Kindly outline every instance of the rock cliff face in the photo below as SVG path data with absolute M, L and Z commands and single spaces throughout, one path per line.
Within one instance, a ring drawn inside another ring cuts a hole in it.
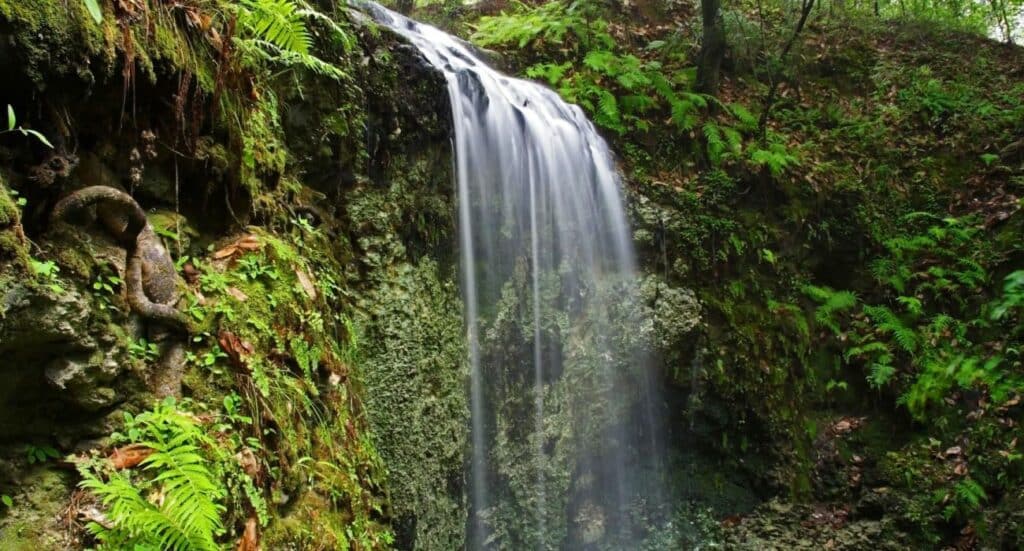
M 298 69 L 278 78 L 262 67 L 245 69 L 246 80 L 219 73 L 205 39 L 176 18 L 202 14 L 160 7 L 145 13 L 110 13 L 97 25 L 78 2 L 0 2 L 0 28 L 12 107 L 22 123 L 43 133 L 55 147 L 7 134 L 0 139 L 0 408 L 0 496 L 0 548 L 62 548 L 86 545 L 82 527 L 91 509 L 66 461 L 109 450 L 125 415 L 150 408 L 154 399 L 146 384 L 159 366 L 159 351 L 126 295 L 125 249 L 86 212 L 75 225 L 49 225 L 48 215 L 59 198 L 88 185 L 106 185 L 133 194 L 173 257 L 184 280 L 179 308 L 191 322 L 182 405 L 196 412 L 214 434 L 226 429 L 224 406 L 251 420 L 234 426 L 239 443 L 220 442 L 232 455 L 256 457 L 256 499 L 229 495 L 224 542 L 241 537 L 247 511 L 262 508 L 259 533 L 270 548 L 341 545 L 344 540 L 366 547 L 459 548 L 466 528 L 463 465 L 468 428 L 461 309 L 456 281 L 449 109 L 444 82 L 409 45 L 340 8 L 332 14 L 352 40 L 343 47 L 324 38 L 315 48 L 346 72 L 340 83 Z
M 267 508 L 259 533 L 268 544 L 302 546 L 326 533 L 323 545 L 355 537 L 408 549 L 462 548 L 466 531 L 467 365 L 455 239 L 450 110 L 445 83 L 414 48 L 355 14 L 334 13 L 355 39 L 348 50 L 321 40 L 317 51 L 336 56 L 347 75 L 340 83 L 298 70 L 277 80 L 257 70 L 247 80 L 224 74 L 202 56 L 218 56 L 202 43 L 181 42 L 179 21 L 117 12 L 96 25 L 78 5 L 59 13 L 52 0 L 33 0 L 28 4 L 0 2 L 0 25 L 14 111 L 55 145 L 7 136 L 0 140 L 0 373 L 0 456 L 5 466 L 0 492 L 14 503 L 0 511 L 0 539 L 22 546 L 82 546 L 89 540 L 81 529 L 93 507 L 65 462 L 108 451 L 120 442 L 124 414 L 147 410 L 153 403 L 152 380 L 163 350 L 128 298 L 126 250 L 89 208 L 68 224 L 51 224 L 50 214 L 59 199 L 80 188 L 99 185 L 128 192 L 145 209 L 150 227 L 170 252 L 183 279 L 178 309 L 190 319 L 182 393 L 184 406 L 219 420 L 221 404 L 243 404 L 236 415 L 256 421 L 210 421 L 249 438 L 225 447 L 242 458 L 254 453 L 264 467 L 252 478 L 266 504 L 243 498 L 230 509 L 224 539 L 240 537 L 247 510 Z M 665 273 L 652 252 L 643 289 L 635 346 L 652 349 L 666 372 L 697 362 L 703 312 L 694 294 Z M 498 363 L 514 370 L 522 305 L 507 304 L 489 353 L 508 356 Z M 631 200 L 641 242 L 648 235 L 653 252 L 664 223 L 651 199 L 637 196 Z M 339 462 L 344 455 L 354 484 L 319 473 L 322 482 L 309 482 L 299 465 Z M 510 405 L 496 421 L 508 431 L 533 419 Z M 671 407 L 698 401 L 696 386 L 669 397 Z M 704 431 L 699 414 L 681 425 L 685 434 Z M 512 492 L 530 478 L 507 467 Z M 500 511 L 494 523 L 516 523 L 514 511 Z M 57 38 L 81 45 L 55 47 Z M 338 535 L 354 523 L 356 535 Z

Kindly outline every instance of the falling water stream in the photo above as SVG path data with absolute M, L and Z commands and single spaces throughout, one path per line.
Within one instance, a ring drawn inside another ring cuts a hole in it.
M 651 410 L 654 399 L 639 355 L 629 349 L 640 323 L 631 317 L 636 277 L 635 259 L 616 170 L 609 148 L 579 107 L 564 102 L 556 93 L 537 83 L 509 77 L 489 67 L 469 45 L 439 30 L 367 2 L 359 6 L 412 43 L 446 77 L 453 117 L 462 281 L 470 365 L 471 435 L 469 548 L 582 548 L 614 532 L 629 542 L 631 505 L 637 498 L 652 499 L 650 491 L 641 490 L 634 473 L 637 456 L 659 455 Z M 523 345 L 514 353 L 500 350 L 502 318 L 519 315 Z M 531 516 L 529 534 L 514 521 L 517 513 Z M 514 485 L 520 465 L 529 473 L 521 488 Z

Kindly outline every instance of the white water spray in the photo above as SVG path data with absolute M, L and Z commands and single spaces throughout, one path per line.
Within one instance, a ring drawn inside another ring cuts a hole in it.
M 579 107 L 565 103 L 556 93 L 534 82 L 511 78 L 488 67 L 470 46 L 443 32 L 368 2 L 360 5 L 378 21 L 408 39 L 446 78 L 453 114 L 462 278 L 471 371 L 470 548 L 484 549 L 494 528 L 486 520 L 508 495 L 497 496 L 494 481 L 501 466 L 492 464 L 495 447 L 495 407 L 509 396 L 500 395 L 516 385 L 497 385 L 506 372 L 485 362 L 484 323 L 494 312 L 518 270 L 528 269 L 527 298 L 532 335 L 529 376 L 523 375 L 522 392 L 532 394 L 532 413 L 519 421 L 533 425 L 522 449 L 528 450 L 535 487 L 529 499 L 520 497 L 535 518 L 534 536 L 511 534 L 512 547 L 554 548 L 579 545 L 611 525 L 628 531 L 627 508 L 638 492 L 627 469 L 628 455 L 635 454 L 641 431 L 649 441 L 654 429 L 637 430 L 621 419 L 629 414 L 622 365 L 614 363 L 622 338 L 607 327 L 610 313 L 632 301 L 631 284 L 636 281 L 634 255 L 613 159 L 606 144 Z M 574 474 L 587 473 L 570 482 L 548 479 L 547 472 L 554 453 L 546 449 L 555 418 L 570 419 L 571 433 L 559 436 L 576 442 L 567 462 Z M 563 374 L 563 364 L 584 363 L 596 366 L 593 376 L 580 375 L 577 380 L 556 383 Z M 549 535 L 549 518 L 563 526 L 579 521 L 581 529 L 563 528 L 558 542 Z M 557 383 L 562 401 L 557 407 L 544 399 Z M 647 393 L 649 385 L 636 384 L 632 395 Z M 551 340 L 557 340 L 560 353 L 549 353 Z

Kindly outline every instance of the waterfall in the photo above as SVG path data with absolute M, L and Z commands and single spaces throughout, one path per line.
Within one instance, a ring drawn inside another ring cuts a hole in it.
M 660 458 L 655 424 L 657 399 L 642 357 L 643 324 L 636 314 L 636 265 L 618 177 L 610 149 L 578 106 L 565 103 L 555 92 L 534 82 L 508 77 L 489 67 L 471 46 L 437 29 L 367 2 L 359 6 L 413 44 L 446 77 L 453 115 L 460 258 L 470 367 L 471 435 L 468 546 L 473 549 L 495 547 L 519 549 L 584 548 L 604 541 L 635 542 L 635 504 L 656 501 L 658 483 L 643 484 L 639 464 Z

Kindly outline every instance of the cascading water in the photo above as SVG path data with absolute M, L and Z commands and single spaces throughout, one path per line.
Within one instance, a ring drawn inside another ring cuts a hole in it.
M 653 408 L 658 407 L 642 359 L 643 330 L 635 298 L 635 260 L 615 167 L 608 147 L 578 106 L 565 103 L 556 93 L 536 83 L 510 78 L 488 67 L 467 44 L 433 27 L 418 23 L 373 3 L 360 3 L 377 21 L 408 39 L 447 79 L 453 117 L 463 292 L 471 369 L 471 430 L 469 547 L 526 549 L 584 548 L 635 543 L 645 529 L 637 519 L 657 506 L 658 485 L 643 476 L 660 457 Z

